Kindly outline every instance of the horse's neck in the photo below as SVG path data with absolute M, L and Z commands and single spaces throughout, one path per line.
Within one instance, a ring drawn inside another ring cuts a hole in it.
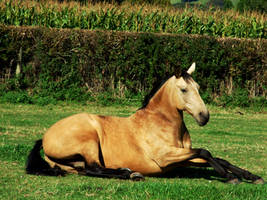
M 178 120 L 183 120 L 183 117 L 182 112 L 178 112 L 176 106 L 172 100 L 173 94 L 174 91 L 172 87 L 173 87 L 172 78 L 171 78 L 163 85 L 151 99 L 145 109 L 147 111 L 153 113 L 159 113 L 167 118 L 172 121 L 173 120 L 177 121 Z
M 150 100 L 148 104 L 145 108 L 138 111 L 134 114 L 132 120 L 133 118 L 137 125 L 141 125 L 142 129 L 146 131 L 146 136 L 150 135 L 154 135 L 156 137 L 167 137 L 166 141 L 167 140 L 173 141 L 175 137 L 178 141 L 182 137 L 184 128 L 182 128 L 184 124 L 183 121 L 183 111 L 178 111 L 176 107 L 172 101 L 173 92 L 176 92 L 173 88 L 172 82 L 167 82 L 173 80 L 168 80 L 158 91 Z
M 141 131 L 137 131 L 137 135 L 139 135 L 147 149 L 153 151 L 160 146 L 169 146 L 184 147 L 184 136 L 187 131 L 183 119 L 183 112 L 178 110 L 173 99 L 176 92 L 174 82 L 168 82 L 174 80 L 168 80 L 158 91 L 150 100 L 148 104 L 145 108 L 138 111 L 133 116 L 133 122 L 139 126 Z
M 154 96 L 149 102 L 149 104 L 145 108 L 138 111 L 132 116 L 133 121 L 141 128 L 137 133 L 138 137 L 142 138 L 141 142 L 145 147 L 147 149 L 151 149 L 148 151 L 153 151 L 159 147 L 157 146 L 170 146 L 183 147 L 183 137 L 185 129 L 183 119 L 183 111 L 178 111 L 176 107 L 170 102 L 171 98 L 169 95 L 171 95 L 164 86 L 154 95 Z

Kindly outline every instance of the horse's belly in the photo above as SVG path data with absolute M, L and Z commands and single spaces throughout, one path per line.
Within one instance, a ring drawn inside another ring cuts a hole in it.
M 162 173 L 162 171 L 161 169 L 154 161 L 146 159 L 143 159 L 142 156 L 133 158 L 130 155 L 129 158 L 124 160 L 125 159 L 120 158 L 116 159 L 117 158 L 113 158 L 113 160 L 108 162 L 105 162 L 105 166 L 108 168 L 118 169 L 119 168 L 128 168 L 134 171 L 142 173 L 144 175 L 154 175 Z
M 116 169 L 119 168 L 128 168 L 132 170 L 132 171 L 136 171 L 141 173 L 145 175 L 153 175 L 158 174 L 162 172 L 161 168 L 151 159 L 144 153 L 142 149 L 137 146 L 139 145 L 131 144 L 126 140 L 124 139 L 120 139 L 122 140 L 117 140 L 117 143 L 114 143 L 107 148 L 102 148 L 103 157 L 104 159 L 105 167 L 110 168 Z

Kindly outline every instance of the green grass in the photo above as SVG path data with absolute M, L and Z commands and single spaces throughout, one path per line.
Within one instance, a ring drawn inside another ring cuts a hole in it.
M 28 105 L 8 104 L 0 104 L 0 190 L 0 199 L 82 199 L 217 199 L 254 199 L 266 199 L 267 189 L 266 185 L 255 185 L 244 182 L 238 185 L 232 185 L 221 182 L 223 181 L 212 169 L 202 170 L 187 170 L 186 176 L 165 178 L 148 178 L 143 182 L 135 182 L 112 179 L 106 179 L 87 177 L 75 175 L 68 175 L 65 177 L 53 177 L 26 175 L 24 171 L 25 160 L 28 152 L 32 147 L 35 140 L 41 138 L 46 129 L 61 118 L 76 113 L 83 112 L 98 113 L 109 115 L 126 116 L 134 112 L 138 108 L 129 106 L 118 106 L 102 107 L 94 104 L 85 105 L 71 104 L 49 105 L 44 107 L 33 105 Z M 240 110 L 244 115 L 238 114 L 239 109 L 228 110 L 224 110 L 217 107 L 210 107 L 211 118 L 209 123 L 204 127 L 199 127 L 191 116 L 185 115 L 186 124 L 191 134 L 194 148 L 200 147 L 205 148 L 211 151 L 213 155 L 224 158 L 235 164 L 267 179 L 267 161 L 266 157 L 267 147 L 267 113 L 255 113 L 250 110 Z

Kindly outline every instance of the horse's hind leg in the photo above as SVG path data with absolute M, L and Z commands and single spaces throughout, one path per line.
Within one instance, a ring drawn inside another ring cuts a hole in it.
M 120 168 L 116 169 L 106 168 L 102 167 L 96 163 L 92 163 L 92 164 L 86 166 L 85 169 L 80 171 L 79 173 L 83 175 L 98 177 L 105 178 L 111 178 L 126 179 L 130 179 L 136 181 L 143 180 L 144 178 L 145 177 L 141 174 L 137 172 L 134 172 L 127 168 Z
M 49 164 L 52 168 L 56 167 L 56 166 L 65 171 L 69 173 L 73 173 L 78 174 L 77 168 L 76 170 L 75 167 L 74 167 L 70 165 L 65 165 L 55 162 L 50 159 L 45 155 L 45 159 L 48 164 L 49 162 Z
M 258 184 L 263 184 L 264 182 L 264 180 L 260 177 L 251 173 L 248 171 L 240 168 L 231 164 L 227 161 L 220 158 L 214 158 L 215 160 L 228 170 L 230 171 L 237 176 L 241 178 L 248 179 L 246 180 L 251 180 L 253 183 Z
M 101 147 L 99 143 L 93 140 L 89 141 L 88 141 L 83 150 L 82 155 L 85 161 L 85 165 L 84 169 L 82 168 L 75 168 L 77 169 L 79 174 L 90 176 L 106 178 L 115 178 L 124 179 L 139 180 L 144 179 L 143 175 L 137 172 L 134 172 L 129 169 L 121 168 L 117 169 L 105 168 L 105 164 L 101 149 Z

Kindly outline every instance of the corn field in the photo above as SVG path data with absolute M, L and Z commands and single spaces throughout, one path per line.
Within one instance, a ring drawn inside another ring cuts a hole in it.
M 213 36 L 218 37 L 257 38 L 267 38 L 267 17 L 250 14 L 247 17 L 246 14 L 239 14 L 235 15 L 230 11 L 211 10 L 207 12 L 199 11 L 193 8 L 189 8 L 182 10 L 171 8 L 159 9 L 144 7 L 134 7 L 103 5 L 98 7 L 89 5 L 85 6 L 75 3 L 65 3 L 61 4 L 54 2 L 39 3 L 35 1 L 10 1 L 0 1 L 0 24 L 20 26 L 42 26 L 54 28 L 74 28 L 94 30 L 98 29 L 105 30 L 140 32 L 170 33 L 179 34 L 196 34 Z

